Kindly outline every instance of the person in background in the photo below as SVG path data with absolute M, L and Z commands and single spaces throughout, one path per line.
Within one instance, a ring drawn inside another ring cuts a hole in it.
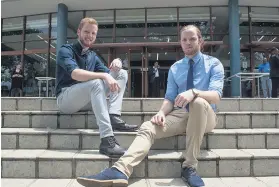
M 23 72 L 21 66 L 22 65 L 17 65 L 14 71 L 13 72 L 12 76 L 11 93 L 11 97 L 15 97 L 18 96 L 22 97 L 23 93 L 23 78 L 24 80 Z
M 153 64 L 155 65 L 151 68 L 151 78 L 150 76 L 151 89 L 152 97 L 159 97 L 160 95 L 160 67 L 157 61 Z
M 272 89 L 271 84 L 271 80 L 269 76 L 264 76 L 262 77 L 261 78 L 261 87 L 262 87 L 264 99 L 265 98 L 271 97 L 271 93 Z M 263 61 L 263 63 L 259 65 L 259 72 L 262 73 L 270 73 L 270 65 L 268 61 L 267 62 L 267 58 L 264 58 Z
M 272 83 L 272 98 L 276 98 L 278 97 L 279 81 L 279 58 L 278 49 L 274 47 L 271 51 L 271 55 L 269 60 L 270 64 L 270 76 Z

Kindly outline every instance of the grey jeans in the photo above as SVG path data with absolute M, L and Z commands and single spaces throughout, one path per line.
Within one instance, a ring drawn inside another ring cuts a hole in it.
M 101 79 L 96 79 L 85 82 L 80 83 L 70 86 L 72 87 L 63 88 L 62 91 L 57 98 L 57 103 L 58 107 L 61 112 L 71 114 L 80 111 L 84 111 L 93 110 L 94 114 L 95 114 L 100 133 L 100 137 L 102 138 L 110 136 L 113 136 L 113 131 L 111 126 L 109 114 L 115 114 L 120 115 L 121 113 L 122 103 L 126 85 L 128 79 L 128 75 L 126 70 L 121 69 L 119 72 L 111 72 L 110 75 L 117 80 L 120 87 L 120 92 L 115 92 L 111 93 L 106 83 Z M 109 93 L 109 102 L 108 104 L 106 98 Z
M 265 77 L 261 77 L 261 84 L 263 92 L 264 99 L 265 98 L 269 98 L 267 97 L 271 98 L 272 87 L 271 78 L 270 80 L 269 76 L 263 76 Z

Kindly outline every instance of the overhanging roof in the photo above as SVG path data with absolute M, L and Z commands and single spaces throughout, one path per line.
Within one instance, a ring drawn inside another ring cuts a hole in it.
M 228 0 L 194 0 L 171 0 L 173 1 L 165 0 L 139 0 L 141 1 L 133 0 L 96 0 L 35 0 L 1 0 L 2 10 L 1 14 L 2 18 L 13 17 L 46 13 L 53 12 L 57 12 L 57 5 L 62 2 L 68 6 L 69 11 L 80 10 L 112 9 L 138 8 L 151 7 L 175 7 L 198 6 L 217 6 L 228 5 Z M 257 6 L 274 7 L 278 7 L 278 0 L 264 0 L 266 1 L 258 0 L 240 0 L 239 3 L 242 6 Z

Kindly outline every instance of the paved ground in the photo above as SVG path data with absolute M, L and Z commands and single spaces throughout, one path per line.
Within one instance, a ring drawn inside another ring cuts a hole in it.
M 207 187 L 279 187 L 279 177 L 260 177 L 256 178 L 248 177 L 244 177 L 242 178 L 204 178 L 204 181 Z M 77 183 L 75 179 L 8 179 L 4 178 L 6 179 L 1 179 L 1 183 L 2 187 L 42 187 L 46 186 L 57 187 L 83 187 Z M 173 179 L 134 179 L 129 181 L 129 187 L 186 187 L 185 183 L 180 179 L 176 179 L 172 178 Z

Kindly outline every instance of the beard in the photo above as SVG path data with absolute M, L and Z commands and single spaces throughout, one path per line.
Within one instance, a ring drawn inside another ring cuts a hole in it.
M 188 56 L 192 56 L 196 54 L 199 50 L 199 47 L 194 47 L 192 48 L 187 50 L 183 50 L 185 55 Z
M 88 42 L 84 40 L 86 39 L 80 39 L 81 44 L 85 47 L 89 47 L 88 48 L 92 47 L 92 46 L 94 42 L 95 41 L 90 42 L 92 41 Z

